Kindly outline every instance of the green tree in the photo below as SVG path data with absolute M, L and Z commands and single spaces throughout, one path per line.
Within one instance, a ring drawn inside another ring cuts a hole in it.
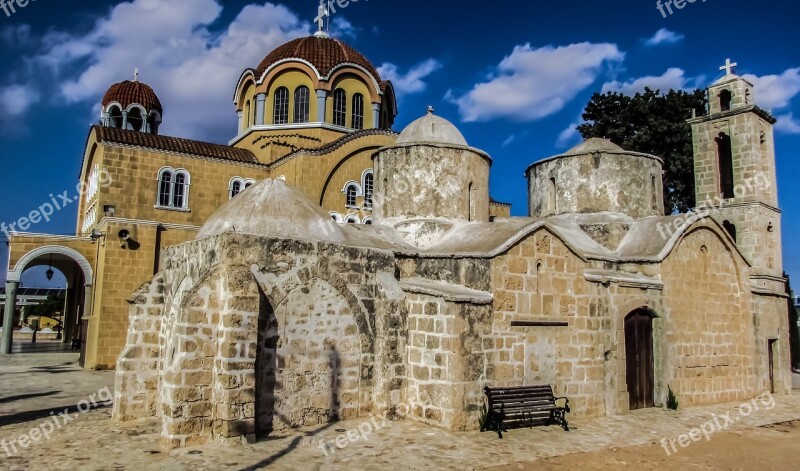
M 685 212 L 696 205 L 695 200 L 691 127 L 686 122 L 695 112 L 698 117 L 706 112 L 706 95 L 702 89 L 690 92 L 670 90 L 666 95 L 646 87 L 644 92 L 629 96 L 614 91 L 604 94 L 594 93 L 582 116 L 585 122 L 577 128 L 584 139 L 595 137 L 605 138 L 627 150 L 646 153 L 661 157 L 664 161 L 664 203 L 666 215 L 676 211 Z

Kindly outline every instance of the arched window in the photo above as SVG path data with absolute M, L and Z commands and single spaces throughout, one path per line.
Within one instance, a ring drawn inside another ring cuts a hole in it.
M 346 92 L 342 89 L 337 89 L 334 93 L 333 122 L 334 125 L 342 126 L 346 126 L 346 116 L 347 96 Z
M 110 107 L 108 112 L 109 114 L 109 121 L 108 126 L 114 128 L 122 128 L 123 118 L 121 108 L 115 105 Z
M 471 181 L 468 186 L 468 221 L 473 221 L 473 184 Z
M 148 123 L 149 127 L 148 131 L 152 134 L 157 135 L 162 120 L 161 116 L 157 111 L 153 110 L 150 114 L 148 118 Z
M 548 209 L 551 214 L 556 213 L 556 209 L 557 189 L 555 178 L 551 177 L 549 180 L 548 197 Z
M 287 87 L 280 87 L 275 91 L 274 98 L 274 113 L 273 124 L 288 124 L 289 97 L 289 92 Z
M 358 191 L 355 185 L 349 185 L 346 190 L 346 207 L 357 207 L 357 197 Z
M 358 216 L 354 214 L 351 214 L 346 217 L 344 222 L 348 224 L 359 224 L 360 222 Z
M 161 170 L 159 177 L 159 194 L 158 205 L 164 207 L 169 207 L 170 205 L 172 188 L 172 171 L 168 169 Z
M 244 125 L 244 129 L 246 129 L 250 128 L 252 123 L 250 122 L 251 110 L 251 104 L 249 100 L 245 103 L 244 111 L 244 115 L 243 119 Z
M 370 218 L 365 218 L 362 222 L 362 224 L 367 225 L 372 225 L 372 219 Z
M 363 129 L 364 119 L 364 97 L 359 92 L 353 96 L 352 117 L 352 128 L 360 130 Z
M 186 209 L 188 206 L 188 192 L 190 181 L 188 172 L 182 169 L 175 170 L 169 167 L 165 167 L 159 172 L 158 189 L 158 207 L 165 208 Z
M 229 186 L 229 197 L 232 198 L 236 196 L 251 186 L 256 182 L 251 179 L 245 179 L 241 177 L 235 177 L 230 180 Z
M 374 182 L 374 176 L 372 172 L 365 173 L 363 184 L 365 204 L 365 208 L 372 208 L 373 204 Z
M 656 184 L 656 178 L 655 176 L 651 176 L 651 199 L 652 209 L 654 210 L 658 209 L 658 192 Z
M 242 185 L 241 181 L 237 180 L 235 180 L 231 182 L 230 189 L 230 196 L 228 197 L 232 198 L 236 196 L 240 193 L 242 189 Z
M 179 208 L 185 207 L 185 198 L 187 182 L 187 178 L 186 174 L 182 172 L 178 172 L 175 176 L 175 180 L 173 190 L 172 207 Z
M 310 97 L 310 93 L 308 87 L 304 86 L 300 86 L 295 90 L 294 103 L 294 123 L 305 123 L 309 121 Z
M 724 220 L 722 224 L 723 228 L 727 231 L 733 240 L 738 243 L 737 236 L 737 230 L 735 225 L 728 220 Z
M 731 138 L 726 133 L 720 133 L 715 140 L 717 144 L 717 149 L 719 176 L 719 188 L 723 199 L 729 199 L 734 197 L 734 181 L 733 162 Z
M 721 111 L 729 111 L 731 106 L 732 96 L 731 92 L 728 90 L 722 90 L 719 94 L 720 103 L 720 107 Z
M 140 131 L 144 131 L 145 120 L 141 109 L 137 107 L 133 107 L 128 111 L 127 128 L 129 130 Z

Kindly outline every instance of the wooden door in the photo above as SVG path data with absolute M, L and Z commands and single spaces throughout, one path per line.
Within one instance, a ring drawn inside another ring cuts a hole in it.
M 653 350 L 652 317 L 648 312 L 636 311 L 625 318 L 626 377 L 631 410 L 654 407 L 654 373 Z

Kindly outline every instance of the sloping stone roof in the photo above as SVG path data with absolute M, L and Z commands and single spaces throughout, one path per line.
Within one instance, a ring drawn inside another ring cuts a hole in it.
M 372 75 L 380 85 L 382 81 L 379 74 L 372 64 L 360 53 L 350 46 L 340 40 L 328 37 L 310 36 L 293 40 L 276 48 L 265 57 L 255 70 L 255 75 L 259 79 L 269 67 L 280 61 L 288 59 L 301 59 L 307 61 L 315 67 L 321 76 L 326 76 L 336 67 L 342 64 L 354 64 L 362 67 Z
M 148 85 L 142 82 L 126 80 L 122 82 L 114 84 L 107 90 L 102 100 L 102 106 L 105 108 L 109 103 L 118 102 L 125 109 L 132 104 L 139 104 L 149 111 L 155 110 L 163 115 L 163 109 L 161 103 L 153 89 Z
M 259 164 L 258 159 L 251 151 L 228 146 L 186 139 L 107 127 L 99 125 L 94 125 L 91 132 L 96 133 L 97 141 L 103 143 L 110 143 L 156 150 L 166 152 L 185 154 L 200 157 L 225 160 L 244 163 Z

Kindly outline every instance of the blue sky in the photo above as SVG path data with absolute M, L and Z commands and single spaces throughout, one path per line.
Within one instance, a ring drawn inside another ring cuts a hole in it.
M 800 281 L 800 252 L 792 237 L 800 228 L 797 209 L 800 192 L 789 178 L 799 170 L 794 157 L 800 149 L 800 54 L 793 50 L 800 7 L 794 2 L 769 2 L 750 0 L 711 0 L 688 3 L 665 18 L 651 0 L 532 2 L 501 0 L 490 2 L 441 2 L 406 0 L 360 0 L 336 11 L 333 28 L 335 35 L 360 50 L 398 89 L 400 113 L 395 126 L 397 131 L 424 113 L 427 104 L 458 125 L 470 144 L 493 155 L 492 194 L 496 199 L 514 204 L 514 215 L 526 215 L 526 183 L 521 173 L 532 162 L 563 151 L 578 142 L 573 130 L 592 92 L 609 90 L 636 91 L 647 85 L 659 89 L 705 87 L 723 74 L 717 69 L 729 57 L 740 64 L 736 71 L 756 82 L 756 101 L 777 116 L 776 140 L 780 204 L 783 210 L 784 267 L 793 278 Z M 130 78 L 138 66 L 140 78 L 154 87 L 166 109 L 161 133 L 223 143 L 233 137 L 237 120 L 231 101 L 237 78 L 244 68 L 254 66 L 273 48 L 290 39 L 312 33 L 317 0 L 288 1 L 280 3 L 207 0 L 146 0 L 74 2 L 38 0 L 8 16 L 0 10 L 0 58 L 5 66 L 0 73 L 0 155 L 4 169 L 0 176 L 0 222 L 11 223 L 77 183 L 81 158 L 89 126 L 98 121 L 100 97 L 111 83 Z M 69 207 L 29 229 L 38 233 L 75 234 L 76 207 Z M 26 277 L 28 285 L 52 286 L 39 276 Z M 8 251 L 2 243 L 0 258 L 3 271 Z

